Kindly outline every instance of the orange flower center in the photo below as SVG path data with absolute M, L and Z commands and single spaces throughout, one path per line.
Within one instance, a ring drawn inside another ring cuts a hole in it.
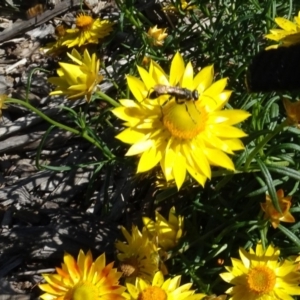
M 273 291 L 276 281 L 276 276 L 273 270 L 272 270 L 266 266 L 256 266 L 250 270 L 247 276 L 247 280 L 248 286 L 250 290 L 251 291 L 258 294 L 267 294 L 272 291 Z
M 140 292 L 138 296 L 138 300 L 165 300 L 168 298 L 166 292 L 160 288 L 155 286 L 151 286 Z
M 177 103 L 173 97 L 162 107 L 163 121 L 164 126 L 166 127 L 173 137 L 186 140 L 191 139 L 200 134 L 204 130 L 207 117 L 207 113 L 204 107 L 200 105 L 200 101 L 194 101 L 190 100 L 185 102 L 181 104 Z
M 84 31 L 85 30 L 89 30 L 91 26 L 93 23 L 93 18 L 87 15 L 80 14 L 76 19 L 76 27 Z
M 97 287 L 91 283 L 87 282 L 80 282 L 80 283 L 76 285 L 73 289 L 73 293 L 71 299 L 74 300 L 80 300 L 84 299 L 87 300 L 91 300 L 98 299 L 99 295 L 99 292 Z

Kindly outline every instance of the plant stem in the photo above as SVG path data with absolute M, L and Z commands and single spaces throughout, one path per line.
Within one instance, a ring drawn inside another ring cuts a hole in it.
M 98 91 L 94 93 L 100 97 L 100 98 L 109 103 L 113 106 L 116 107 L 120 106 L 120 103 L 116 101 L 112 98 L 110 97 L 106 94 L 100 91 Z
M 94 139 L 90 136 L 88 134 L 86 131 L 81 131 L 58 122 L 52 119 L 36 108 L 27 102 L 17 99 L 12 98 L 8 98 L 5 100 L 5 104 L 12 103 L 14 103 L 22 106 L 34 112 L 43 119 L 49 123 L 57 127 L 75 134 L 76 135 L 80 136 L 101 150 L 107 158 L 112 159 L 116 157 L 104 147 Z

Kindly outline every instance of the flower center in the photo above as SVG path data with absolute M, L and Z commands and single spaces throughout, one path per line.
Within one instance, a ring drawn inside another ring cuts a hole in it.
M 165 300 L 168 298 L 166 292 L 160 288 L 155 286 L 151 286 L 139 293 L 138 298 L 137 300 Z
M 207 114 L 204 108 L 199 105 L 200 102 L 190 100 L 185 102 L 181 104 L 177 103 L 173 97 L 162 107 L 163 121 L 164 126 L 166 127 L 173 137 L 181 139 L 192 139 L 204 130 L 206 119 L 207 121 Z
M 260 294 L 267 294 L 273 290 L 276 282 L 276 276 L 273 270 L 265 266 L 256 266 L 250 270 L 247 277 L 247 281 L 249 289 L 253 292 Z
M 93 22 L 93 18 L 87 15 L 82 14 L 80 15 L 76 18 L 76 27 L 82 30 L 89 30 Z
M 136 277 L 138 274 L 139 269 L 138 262 L 137 258 L 133 257 L 124 261 L 120 266 L 121 271 L 122 271 L 124 276 L 127 277 Z
M 91 283 L 87 282 L 81 282 L 74 287 L 73 291 L 72 300 L 80 300 L 84 299 L 87 300 L 91 300 L 98 299 L 99 294 L 98 291 L 97 287 Z
M 274 219 L 280 219 L 280 218 L 285 216 L 289 211 L 290 206 L 290 202 L 285 200 L 279 200 L 279 205 L 281 209 L 282 213 L 278 212 L 273 205 L 271 205 L 270 210 L 270 216 Z

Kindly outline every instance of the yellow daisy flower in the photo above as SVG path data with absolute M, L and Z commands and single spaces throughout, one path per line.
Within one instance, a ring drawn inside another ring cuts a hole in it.
M 95 53 L 91 57 L 88 51 L 89 50 L 85 50 L 83 56 L 80 55 L 77 50 L 73 49 L 72 54 L 66 53 L 72 60 L 76 64 L 64 63 L 60 62 L 59 64 L 61 68 L 57 70 L 59 77 L 52 77 L 47 80 L 58 87 L 54 91 L 49 94 L 52 95 L 66 95 L 70 99 L 77 99 L 85 96 L 88 103 L 90 101 L 91 97 L 97 86 L 97 84 L 101 82 L 103 78 L 102 75 L 98 74 L 100 66 L 100 60 L 96 58 Z
M 122 271 L 124 276 L 130 281 L 135 280 L 136 276 L 142 278 L 148 281 L 151 281 L 154 275 L 158 270 L 159 264 L 159 258 L 158 249 L 154 242 L 149 239 L 146 228 L 143 228 L 141 233 L 136 226 L 132 226 L 132 234 L 130 235 L 128 231 L 123 227 L 121 227 L 122 232 L 127 241 L 127 244 L 120 241 L 116 241 L 115 247 L 121 252 L 116 256 L 121 263 L 120 267 Z
M 232 258 L 233 267 L 226 267 L 228 273 L 224 273 L 220 274 L 223 280 L 234 285 L 225 292 L 231 295 L 230 300 L 266 300 L 274 299 L 294 300 L 290 295 L 300 295 L 300 286 L 299 288 L 300 273 L 296 271 L 296 266 L 293 261 L 282 260 L 278 260 L 280 254 L 280 250 L 270 245 L 266 250 L 263 250 L 262 244 L 258 242 L 255 253 L 251 248 L 249 252 L 247 252 L 241 247 L 239 251 L 241 260 Z
M 171 64 L 170 77 L 166 74 L 159 65 L 151 61 L 149 71 L 139 66 L 138 70 L 142 80 L 132 76 L 127 75 L 127 82 L 130 89 L 137 101 L 126 99 L 120 100 L 121 106 L 112 110 L 115 115 L 126 122 L 124 124 L 127 128 L 116 137 L 124 142 L 132 145 L 126 155 L 140 155 L 137 173 L 146 172 L 153 168 L 159 163 L 167 181 L 174 179 L 179 190 L 186 178 L 186 171 L 203 186 L 207 178 L 211 178 L 211 166 L 220 166 L 234 171 L 234 164 L 227 154 L 232 154 L 237 150 L 245 149 L 239 138 L 247 135 L 241 130 L 232 126 L 244 120 L 250 116 L 248 112 L 241 110 L 223 110 L 232 92 L 225 89 L 227 79 L 222 79 L 213 83 L 214 70 L 212 66 L 204 68 L 194 77 L 193 68 L 190 62 L 185 66 L 183 59 L 178 52 L 174 57 Z
M 123 295 L 126 299 L 133 300 L 198 300 L 202 299 L 207 295 L 203 294 L 193 294 L 196 292 L 194 290 L 190 290 L 192 284 L 188 283 L 181 286 L 180 285 L 181 276 L 177 276 L 171 279 L 164 280 L 163 274 L 159 270 L 155 275 L 153 279 L 152 284 L 145 282 L 143 279 L 139 278 L 136 279 L 135 285 L 128 283 L 126 284 L 128 293 L 124 293 Z
M 39 288 L 46 293 L 41 296 L 41 299 L 48 300 L 93 300 L 97 299 L 110 300 L 123 300 L 124 298 L 121 294 L 125 292 L 125 287 L 120 286 L 118 281 L 122 274 L 113 268 L 113 262 L 105 266 L 105 254 L 100 255 L 93 263 L 93 257 L 89 250 L 85 256 L 84 251 L 80 250 L 77 261 L 68 253 L 64 253 L 64 263 L 62 264 L 62 268 L 56 268 L 57 274 L 42 274 L 47 283 L 45 284 L 39 284 Z
M 164 42 L 165 38 L 169 35 L 166 32 L 166 28 L 162 29 L 158 29 L 156 24 L 154 27 L 149 28 L 147 35 L 149 38 L 151 42 L 154 46 L 162 46 Z
M 143 222 L 149 233 L 151 237 L 158 241 L 159 246 L 161 246 L 163 250 L 168 251 L 176 246 L 183 233 L 183 225 L 184 217 L 180 216 L 176 217 L 175 213 L 175 209 L 176 208 L 172 207 L 169 212 L 169 219 L 168 221 L 155 210 L 155 222 L 151 220 L 151 219 L 147 217 L 143 217 Z
M 113 23 L 107 20 L 94 19 L 90 16 L 84 14 L 80 14 L 76 19 L 75 23 L 77 28 L 71 29 L 66 29 L 66 34 L 64 35 L 62 45 L 68 46 L 68 48 L 76 46 L 80 46 L 85 45 L 91 43 L 98 43 L 99 39 L 103 39 L 106 36 L 112 31 Z
M 269 195 L 266 195 L 266 202 L 264 203 L 260 203 L 262 209 L 265 213 L 264 217 L 265 219 L 269 219 L 273 227 L 273 228 L 277 228 L 280 222 L 284 222 L 293 223 L 295 222 L 295 220 L 291 213 L 290 214 L 289 210 L 291 206 L 291 201 L 292 197 L 290 196 L 285 196 L 284 198 L 284 191 L 281 189 L 277 191 L 277 195 L 280 207 L 282 212 L 278 212 L 274 206 L 273 207 L 272 201 Z
M 0 94 L 0 118 L 2 115 L 2 109 L 7 109 L 7 105 L 5 104 L 5 100 L 9 97 L 5 94 Z
M 294 17 L 295 23 L 292 22 L 284 18 L 278 17 L 280 18 L 275 18 L 275 21 L 278 26 L 282 28 L 283 29 L 274 29 L 270 30 L 270 34 L 265 35 L 266 38 L 273 40 L 277 42 L 281 42 L 281 44 L 279 45 L 273 45 L 266 48 L 267 50 L 270 49 L 278 48 L 278 46 L 289 46 L 295 44 L 300 43 L 300 11 L 299 11 L 297 16 Z
M 185 0 L 181 0 L 180 7 L 182 11 L 184 11 L 193 10 L 197 8 L 197 6 L 195 5 L 190 5 L 190 2 L 188 2 Z M 163 10 L 168 11 L 178 11 L 178 8 L 171 4 L 166 6 L 163 9 Z

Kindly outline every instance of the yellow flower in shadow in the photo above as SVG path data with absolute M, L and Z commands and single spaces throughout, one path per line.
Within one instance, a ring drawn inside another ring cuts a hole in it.
M 159 271 L 155 275 L 151 282 L 147 282 L 140 278 L 136 278 L 135 284 L 128 283 L 126 284 L 128 293 L 124 293 L 123 295 L 126 299 L 131 300 L 194 300 L 198 300 L 202 299 L 207 295 L 203 294 L 195 294 L 195 290 L 190 290 L 192 283 L 187 283 L 180 286 L 181 276 L 177 276 L 171 279 L 164 280 L 163 274 Z
M 85 50 L 83 56 L 80 55 L 77 50 L 73 49 L 71 54 L 67 53 L 70 58 L 75 64 L 59 62 L 60 67 L 57 71 L 59 77 L 52 77 L 47 80 L 58 87 L 49 95 L 66 95 L 70 99 L 74 100 L 85 96 L 88 103 L 97 86 L 103 79 L 102 75 L 99 75 L 100 62 L 94 53 L 91 57 L 87 49 Z
M 141 233 L 136 226 L 132 226 L 132 231 L 131 235 L 124 227 L 121 227 L 122 232 L 127 241 L 127 244 L 121 241 L 117 241 L 115 245 L 116 249 L 119 250 L 117 257 L 120 263 L 120 267 L 127 282 L 134 282 L 136 277 L 139 277 L 147 281 L 151 281 L 155 273 L 159 268 L 159 258 L 158 249 L 156 245 L 153 241 L 149 239 L 147 231 L 145 227 L 143 229 Z
M 147 217 L 143 217 L 143 222 L 148 231 L 151 238 L 157 240 L 158 244 L 162 249 L 166 251 L 170 250 L 175 247 L 178 243 L 179 239 L 183 236 L 183 229 L 184 217 L 180 216 L 176 217 L 175 213 L 175 209 L 176 208 L 172 207 L 169 212 L 169 217 L 167 221 L 159 212 L 155 211 L 155 221 L 153 221 Z
M 100 255 L 93 263 L 93 257 L 89 250 L 85 256 L 84 251 L 80 250 L 77 261 L 68 253 L 64 253 L 64 263 L 62 264 L 62 268 L 56 268 L 57 274 L 41 274 L 47 283 L 45 284 L 39 284 L 39 288 L 46 293 L 40 296 L 43 300 L 61 300 L 65 299 L 80 300 L 93 300 L 97 299 L 110 300 L 123 300 L 124 298 L 121 294 L 125 292 L 125 287 L 120 286 L 118 281 L 122 274 L 113 268 L 113 263 L 106 265 L 105 258 L 105 254 Z
M 155 46 L 162 46 L 164 42 L 165 38 L 169 35 L 166 32 L 166 28 L 162 29 L 158 29 L 156 25 L 153 27 L 149 28 L 147 35 L 150 40 L 151 44 Z
M 280 222 L 284 222 L 293 223 L 295 222 L 295 220 L 291 213 L 290 214 L 289 210 L 291 206 L 291 196 L 285 196 L 284 198 L 284 193 L 282 189 L 281 189 L 277 191 L 277 195 L 281 212 L 278 212 L 274 206 L 273 205 L 271 199 L 269 195 L 266 195 L 266 202 L 264 203 L 260 203 L 262 209 L 265 213 L 264 218 L 269 220 L 274 228 L 277 228 Z

